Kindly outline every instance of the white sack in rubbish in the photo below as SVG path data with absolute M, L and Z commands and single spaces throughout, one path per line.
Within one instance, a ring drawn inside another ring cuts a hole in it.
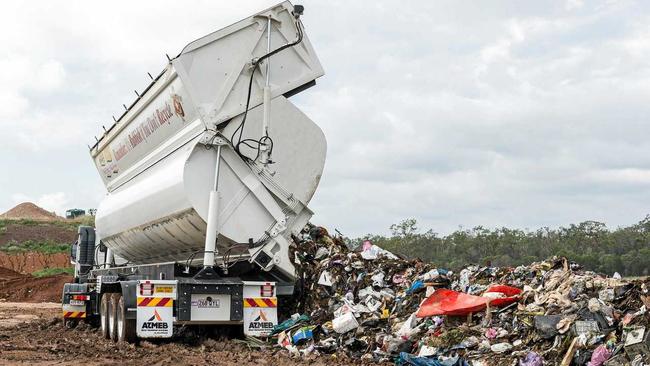
M 347 312 L 341 316 L 333 319 L 332 324 L 334 330 L 338 333 L 342 334 L 357 328 L 359 324 L 352 312 Z
M 366 260 L 374 260 L 381 256 L 386 257 L 390 259 L 397 259 L 399 258 L 392 253 L 377 246 L 373 244 L 373 245 L 365 248 L 361 253 L 362 258 Z

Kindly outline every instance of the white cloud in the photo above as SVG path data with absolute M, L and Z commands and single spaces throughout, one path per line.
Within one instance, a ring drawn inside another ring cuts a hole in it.
M 565 9 L 571 11 L 569 10 L 573 10 L 581 8 L 584 6 L 584 0 L 567 0 L 565 4 Z

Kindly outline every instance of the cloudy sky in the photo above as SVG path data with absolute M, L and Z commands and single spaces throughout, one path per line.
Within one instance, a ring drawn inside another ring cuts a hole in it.
M 316 213 L 314 221 L 353 236 L 370 232 L 385 233 L 392 222 L 415 216 L 423 227 L 442 233 L 477 225 L 525 228 L 554 227 L 590 219 L 602 221 L 613 227 L 635 223 L 650 213 L 650 58 L 650 4 L 640 1 L 404 1 L 305 1 L 304 25 L 327 73 L 315 86 L 292 100 L 323 128 L 328 141 L 328 158 L 322 182 L 311 206 Z M 64 1 L 7 2 L 0 14 L 0 212 L 26 199 L 59 213 L 70 207 L 94 208 L 105 193 L 86 147 L 106 124 L 134 99 L 133 89 L 142 90 L 148 83 L 147 72 L 158 73 L 166 63 L 165 53 L 175 55 L 190 41 L 272 5 L 277 1 L 205 1 L 114 1 L 108 2 Z

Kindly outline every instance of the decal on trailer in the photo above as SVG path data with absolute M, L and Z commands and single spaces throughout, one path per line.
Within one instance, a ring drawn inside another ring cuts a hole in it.
M 173 328 L 173 298 L 137 297 L 137 333 L 138 337 L 147 338 L 164 338 L 172 336 Z
M 246 335 L 261 336 L 269 336 L 274 326 L 278 324 L 277 315 L 277 298 L 244 298 L 244 331 Z
M 175 287 L 171 286 L 164 286 L 156 285 L 154 288 L 154 293 L 166 293 L 170 294 L 174 293 L 174 291 Z
M 277 307 L 277 298 L 247 298 L 245 299 L 244 300 L 244 307 Z
M 86 318 L 86 312 L 80 311 L 72 312 L 74 311 L 64 311 L 63 313 L 63 317 L 66 318 Z
M 174 301 L 170 298 L 165 298 L 139 297 L 138 300 L 137 306 L 140 307 L 171 307 Z

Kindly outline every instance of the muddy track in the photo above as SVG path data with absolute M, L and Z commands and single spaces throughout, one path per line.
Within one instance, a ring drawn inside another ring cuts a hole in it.
M 38 278 L 28 275 L 21 274 L 6 268 L 0 268 L 0 301 L 21 302 L 60 302 L 63 285 L 68 282 L 72 282 L 72 276 L 66 275 L 60 275 Z
M 80 324 L 75 330 L 65 327 L 59 317 L 60 309 L 59 304 L 47 303 L 43 304 L 7 303 L 0 303 L 0 365 L 122 365 L 126 364 L 167 365 L 266 365 L 281 366 L 310 364 L 311 366 L 356 364 L 360 361 L 332 358 L 332 356 L 311 356 L 301 359 L 291 359 L 285 351 L 275 348 L 263 350 L 252 349 L 234 340 L 192 337 L 162 342 L 152 342 L 142 341 L 138 345 L 124 344 L 117 344 L 102 338 L 97 330 L 85 324 Z

